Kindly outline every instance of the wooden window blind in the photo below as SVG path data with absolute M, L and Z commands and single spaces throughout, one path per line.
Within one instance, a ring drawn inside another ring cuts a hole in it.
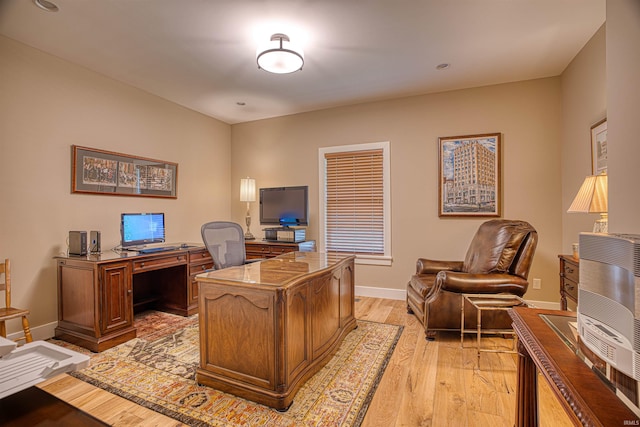
M 384 255 L 384 204 L 383 149 L 325 153 L 325 171 L 326 247 L 327 252 L 336 252 L 357 254 Z

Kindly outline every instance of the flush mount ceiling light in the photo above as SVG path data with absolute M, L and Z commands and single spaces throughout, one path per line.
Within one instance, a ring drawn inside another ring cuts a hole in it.
M 281 33 L 276 33 L 271 36 L 269 45 L 264 48 L 258 50 L 257 57 L 258 68 L 272 73 L 281 74 L 290 73 L 301 70 L 304 64 L 304 57 L 301 49 L 294 49 L 291 45 L 289 37 Z
M 59 9 L 58 6 L 51 2 L 46 0 L 34 0 L 34 3 L 40 8 L 46 11 L 51 12 L 58 12 Z

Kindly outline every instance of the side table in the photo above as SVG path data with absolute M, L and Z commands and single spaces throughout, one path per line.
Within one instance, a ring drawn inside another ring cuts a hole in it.
M 529 305 L 521 298 L 515 295 L 509 294 L 462 294 L 461 303 L 461 330 L 460 334 L 461 348 L 464 348 L 464 333 L 476 333 L 477 338 L 476 342 L 477 354 L 479 360 L 481 352 L 495 352 L 516 353 L 517 334 L 511 329 L 488 329 L 482 330 L 481 320 L 483 311 L 506 311 L 515 307 L 523 306 L 528 307 Z M 502 350 L 484 349 L 480 347 L 481 336 L 482 332 L 494 334 L 506 334 L 514 336 L 513 346 L 511 350 Z M 465 329 L 465 313 L 464 315 L 465 300 L 471 304 L 477 311 L 477 325 L 476 330 L 469 329 Z

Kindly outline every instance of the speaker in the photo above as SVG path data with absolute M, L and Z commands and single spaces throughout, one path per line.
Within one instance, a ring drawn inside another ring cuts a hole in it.
M 90 231 L 89 250 L 90 253 L 100 253 L 101 251 L 101 235 L 100 231 Z
M 87 231 L 69 231 L 69 255 L 78 255 L 83 256 L 87 254 Z

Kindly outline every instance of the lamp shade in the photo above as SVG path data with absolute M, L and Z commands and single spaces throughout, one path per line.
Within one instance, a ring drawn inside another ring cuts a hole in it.
M 584 181 L 567 212 L 570 213 L 608 213 L 608 182 L 606 173 L 599 175 L 595 175 L 587 176 Z
M 258 49 L 257 56 L 257 63 L 259 68 L 272 73 L 281 74 L 291 73 L 302 69 L 304 62 L 304 55 L 301 49 L 293 47 L 288 36 L 284 34 L 279 33 L 272 35 L 268 45 Z
M 240 190 L 240 201 L 245 202 L 255 202 L 256 200 L 255 180 L 248 177 L 241 179 Z

